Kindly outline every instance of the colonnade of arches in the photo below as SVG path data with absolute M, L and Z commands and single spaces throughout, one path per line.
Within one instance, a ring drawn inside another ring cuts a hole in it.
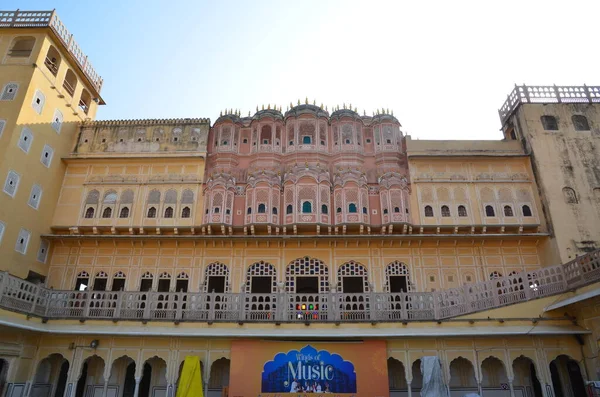
M 449 387 L 451 396 L 461 396 L 468 393 L 475 393 L 481 396 L 506 397 L 571 397 L 586 396 L 581 367 L 577 361 L 566 355 L 560 355 L 550 362 L 549 371 L 551 378 L 546 386 L 540 373 L 541 369 L 531 358 L 521 355 L 513 360 L 509 369 L 502 360 L 493 356 L 489 356 L 482 361 L 479 367 L 473 365 L 470 359 L 460 356 L 452 359 L 447 367 L 443 369 L 445 382 Z M 404 362 L 390 356 L 387 361 L 390 397 L 418 396 L 423 386 L 423 376 L 420 359 L 413 361 L 408 372 Z
M 109 397 L 158 397 L 175 396 L 183 365 L 183 360 L 178 366 L 176 371 L 168 365 L 164 358 L 155 356 L 139 362 L 128 355 L 124 355 L 113 360 L 108 368 L 104 359 L 97 355 L 92 355 L 84 359 L 78 368 L 72 368 L 69 360 L 59 353 L 54 353 L 40 360 L 37 366 L 29 388 L 24 397 L 91 397 L 96 396 Z M 221 396 L 222 391 L 228 389 L 229 381 L 230 359 L 223 357 L 213 362 L 208 373 L 205 372 L 204 363 L 200 361 L 202 377 L 205 388 L 205 397 Z M 7 372 L 8 365 L 6 361 L 0 360 L 0 375 Z M 5 387 L 5 377 L 0 379 L 0 394 Z
M 279 278 L 276 266 L 266 261 L 259 261 L 252 264 L 246 269 L 245 282 L 240 289 L 245 293 L 264 294 L 275 293 L 279 290 L 284 290 L 289 293 L 326 293 L 332 290 L 343 293 L 360 293 L 375 292 L 368 268 L 364 265 L 354 260 L 347 261 L 337 267 L 336 279 L 332 280 L 328 265 L 318 258 L 302 257 L 294 260 L 286 266 L 283 277 Z M 188 272 L 181 271 L 173 278 L 170 272 L 162 272 L 156 277 L 154 273 L 147 271 L 140 276 L 138 291 L 179 292 L 186 292 L 190 289 Z M 74 290 L 113 291 L 125 290 L 127 275 L 122 271 L 117 271 L 112 278 L 104 271 L 97 272 L 93 278 L 86 270 L 77 273 Z M 224 293 L 231 292 L 230 271 L 228 266 L 220 262 L 213 262 L 205 268 L 203 280 L 199 286 L 199 292 L 206 292 Z M 410 291 L 412 286 L 408 266 L 401 261 L 392 261 L 386 265 L 384 273 L 383 292 L 397 293 Z

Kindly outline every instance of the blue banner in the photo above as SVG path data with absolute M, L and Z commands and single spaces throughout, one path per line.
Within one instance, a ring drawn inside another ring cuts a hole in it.
M 357 389 L 356 382 L 356 375 L 353 363 L 349 361 L 344 361 L 340 355 L 331 353 L 325 350 L 318 351 L 309 344 L 299 351 L 294 349 L 286 353 L 277 353 L 273 360 L 265 363 L 263 367 L 261 393 L 356 393 Z

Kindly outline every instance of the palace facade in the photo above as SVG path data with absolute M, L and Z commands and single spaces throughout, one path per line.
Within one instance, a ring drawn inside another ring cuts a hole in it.
M 283 107 L 268 104 L 245 117 L 238 111 L 226 110 L 212 124 L 209 118 L 130 120 L 95 120 L 103 82 L 55 12 L 0 11 L 0 241 L 0 395 L 8 397 L 174 397 L 185 356 L 199 357 L 206 396 L 271 396 L 298 391 L 326 392 L 365 397 L 418 396 L 423 384 L 422 358 L 437 355 L 452 397 L 472 392 L 495 397 L 576 397 L 585 395 L 588 381 L 599 380 L 600 297 L 600 86 L 515 86 L 499 112 L 504 139 L 495 141 L 415 140 L 403 134 L 399 120 L 387 108 L 362 116 L 350 104 L 329 108 L 307 99 Z M 317 365 L 311 374 L 301 368 Z

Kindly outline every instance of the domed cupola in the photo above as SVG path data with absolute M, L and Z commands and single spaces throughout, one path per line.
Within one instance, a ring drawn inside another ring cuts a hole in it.
M 269 104 L 265 110 L 264 104 L 261 110 L 257 110 L 250 122 L 252 130 L 251 137 L 251 153 L 255 153 L 259 152 L 266 153 L 281 153 L 282 149 L 283 114 L 281 112 L 281 108 L 273 107 Z
M 214 152 L 222 153 L 225 152 L 237 152 L 237 144 L 241 128 L 243 124 L 243 120 L 240 116 L 240 111 L 229 109 L 224 112 L 222 112 L 214 124 L 211 130 L 212 130 L 211 144 L 214 148 Z
M 353 111 L 351 104 L 348 106 L 344 103 L 342 107 L 337 106 L 332 114 L 330 119 L 333 141 L 333 153 L 342 152 L 363 153 L 364 143 L 364 138 L 363 129 L 364 125 L 362 117 L 357 112 L 355 108 Z
M 313 105 L 309 103 L 307 97 L 304 104 L 301 104 L 299 99 L 296 106 L 290 103 L 290 109 L 285 112 L 285 118 L 292 117 L 298 117 L 305 114 L 310 115 L 317 117 L 329 117 L 329 112 L 322 106 L 317 106 L 315 101 L 313 101 Z
M 285 116 L 286 129 L 284 141 L 287 153 L 302 151 L 308 151 L 313 152 L 317 151 L 324 152 L 328 152 L 328 130 L 329 112 L 322 105 L 317 107 L 316 102 L 309 104 L 307 98 L 304 105 L 298 101 L 298 105 L 294 106 L 290 103 L 290 109 L 286 111 Z
M 373 127 L 373 132 L 375 144 L 375 153 L 386 152 L 392 152 L 397 153 L 401 150 L 402 132 L 400 129 L 401 125 L 397 118 L 388 109 L 382 109 L 377 111 L 375 115 L 371 119 L 371 124 Z

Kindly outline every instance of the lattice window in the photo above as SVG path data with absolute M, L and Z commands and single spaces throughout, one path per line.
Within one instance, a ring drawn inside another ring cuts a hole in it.
M 108 278 L 108 274 L 106 273 L 107 272 L 101 271 L 97 273 L 95 277 L 96 279 L 101 278 L 99 279 L 104 279 Z
M 45 102 L 45 96 L 40 90 L 36 90 L 32 102 L 32 106 L 35 111 L 39 114 L 41 114 L 42 113 Z
M 431 206 L 427 205 L 424 209 L 424 213 L 425 217 L 432 217 L 434 216 L 433 209 Z
M 114 204 L 117 202 L 118 196 L 115 190 L 110 190 L 104 194 L 103 204 Z
M 0 101 L 10 101 L 14 100 L 18 91 L 19 85 L 18 83 L 7 83 L 3 88 L 2 92 L 0 95 Z
M 544 115 L 546 116 L 541 116 L 541 122 L 543 126 L 544 130 L 559 130 L 558 125 L 556 117 L 552 116 Z
M 407 292 L 411 290 L 411 286 L 409 270 L 406 264 L 402 262 L 398 261 L 393 261 L 386 266 L 385 271 L 385 284 L 384 288 L 385 292 L 391 292 L 390 287 L 391 283 L 390 282 L 390 277 L 398 276 L 402 277 L 406 277 Z
M 208 293 L 209 279 L 212 276 L 221 276 L 225 277 L 225 293 L 229 292 L 229 271 L 228 266 L 224 264 L 219 262 L 215 262 L 210 264 L 206 267 L 205 272 L 204 283 L 202 288 L 203 292 Z
M 487 217 L 495 217 L 495 211 L 493 206 L 489 205 L 485 206 L 485 212 Z
M 20 175 L 14 171 L 10 170 L 7 175 L 4 186 L 3 191 L 7 194 L 12 197 L 14 197 L 17 191 L 20 179 Z
M 181 217 L 182 218 L 190 218 L 191 216 L 191 211 L 190 207 L 186 207 L 188 206 L 182 208 Z
M 126 277 L 125 273 L 121 271 L 119 271 L 115 273 L 113 277 L 115 279 L 125 279 Z
M 508 205 L 507 205 L 505 206 L 504 207 L 504 216 L 507 217 L 513 217 L 514 215 L 514 213 L 512 207 Z
M 253 264 L 248 268 L 246 278 L 246 293 L 251 293 L 252 289 L 252 279 L 254 276 L 261 277 L 271 277 L 271 292 L 273 293 L 277 292 L 277 273 L 275 267 L 271 264 L 264 261 L 260 261 Z
M 187 280 L 189 279 L 189 275 L 185 272 L 183 272 L 185 271 L 181 272 L 177 275 L 177 279 L 180 280 Z
M 590 129 L 588 121 L 586 117 L 582 115 L 572 115 L 572 120 L 574 127 L 576 131 L 589 131 Z
M 174 211 L 172 207 L 166 207 L 164 213 L 164 218 L 173 218 L 174 214 Z
M 151 191 L 150 192 L 148 196 L 148 204 L 160 204 L 161 192 L 155 189 Z
M 54 152 L 53 148 L 47 144 L 45 144 L 43 149 L 42 152 L 40 160 L 42 164 L 48 168 L 50 167 L 52 160 Z
M 461 217 L 466 217 L 468 216 L 466 207 L 462 205 L 459 205 L 458 208 L 458 216 Z
M 532 212 L 530 207 L 527 205 L 523 205 L 522 208 L 522 215 L 525 217 L 530 217 L 532 216 Z
M 363 265 L 354 261 L 350 261 L 345 263 L 338 268 L 337 276 L 338 282 L 341 286 L 340 288 L 340 292 L 344 293 L 343 286 L 343 277 L 362 277 L 363 281 L 363 292 L 370 292 L 370 288 L 368 280 L 368 273 L 367 268 Z
M 194 195 L 193 191 L 189 189 L 185 189 L 182 193 L 181 199 L 181 203 L 186 204 L 193 204 L 194 202 Z
M 42 194 L 42 189 L 40 185 L 36 184 L 34 184 L 30 193 L 30 196 L 28 201 L 28 205 L 34 209 L 38 209 L 39 207 L 40 202 Z
M 321 193 L 320 198 L 321 200 L 321 204 L 325 204 L 329 205 L 330 201 L 330 188 L 327 186 L 322 186 L 321 189 Z
M 88 204 L 98 204 L 100 195 L 99 191 L 94 189 L 89 192 L 85 203 Z
M 329 289 L 329 274 L 327 266 L 322 261 L 318 259 L 307 257 L 299 258 L 290 263 L 286 268 L 286 291 L 292 293 L 296 293 L 296 277 L 301 276 L 313 276 L 318 277 L 319 281 L 318 282 L 319 293 L 326 293 Z
M 165 203 L 169 204 L 173 204 L 177 203 L 177 191 L 173 189 L 169 189 L 165 194 Z
M 27 127 L 22 127 L 20 138 L 18 142 L 18 147 L 24 151 L 27 154 L 29 150 L 33 141 L 33 132 Z
M 147 218 L 156 218 L 157 211 L 155 207 L 150 207 L 148 210 L 147 214 Z
M 445 205 L 444 204 L 441 208 L 441 216 L 444 217 L 450 217 L 451 215 L 451 213 L 449 207 Z
M 153 279 L 154 276 L 153 275 L 151 272 L 148 271 L 144 273 L 141 277 L 143 279 Z

